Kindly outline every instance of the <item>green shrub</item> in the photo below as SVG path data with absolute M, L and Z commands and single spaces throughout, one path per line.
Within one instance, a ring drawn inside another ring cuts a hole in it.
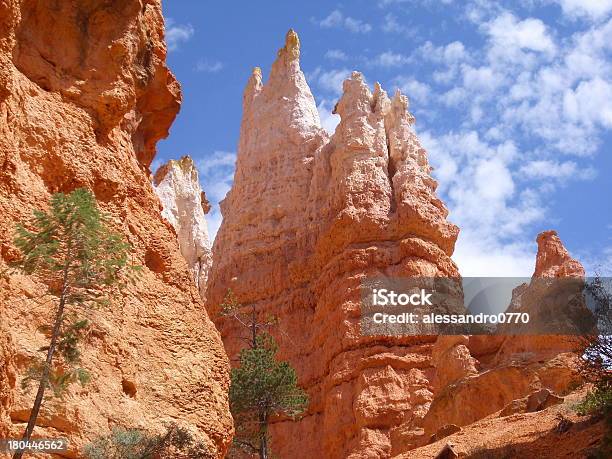
M 208 450 L 204 444 L 196 441 L 188 430 L 171 424 L 164 434 L 153 434 L 142 429 L 131 428 L 127 429 L 119 427 L 113 428 L 111 434 L 99 438 L 84 447 L 83 454 L 88 459 L 153 459 L 169 457 L 177 459 L 207 459 L 215 457 Z

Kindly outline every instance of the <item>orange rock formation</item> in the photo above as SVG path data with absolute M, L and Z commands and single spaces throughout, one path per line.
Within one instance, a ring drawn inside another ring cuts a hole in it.
M 317 457 L 389 457 L 400 444 L 413 444 L 423 433 L 420 424 L 432 400 L 431 348 L 436 337 L 362 337 L 359 328 L 360 281 L 372 275 L 458 277 L 458 270 L 450 258 L 458 232 L 457 227 L 446 221 L 447 210 L 435 194 L 436 183 L 431 177 L 427 157 L 411 127 L 414 118 L 407 112 L 408 99 L 399 93 L 390 100 L 378 84 L 372 93 L 358 72 L 344 83 L 344 93 L 335 110 L 343 118 L 331 139 L 321 127 L 315 103 L 299 65 L 299 39 L 291 30 L 264 86 L 259 69 L 255 69 L 247 85 L 234 186 L 221 205 L 224 219 L 215 241 L 207 297 L 213 315 L 230 287 L 242 303 L 255 303 L 263 316 L 270 313 L 279 316 L 280 326 L 277 335 L 283 358 L 290 359 L 312 399 L 308 415 L 298 423 L 278 422 L 272 428 L 275 452 L 281 457 Z M 220 317 L 217 322 L 231 357 L 239 347 L 236 325 Z
M 28 222 L 33 210 L 44 205 L 51 193 L 83 187 L 91 188 L 116 229 L 122 232 L 133 246 L 134 261 L 144 267 L 142 278 L 109 308 L 93 312 L 94 330 L 83 347 L 83 365 L 91 371 L 93 381 L 84 387 L 72 387 L 62 404 L 47 398 L 35 434 L 49 437 L 68 436 L 72 458 L 82 445 L 116 425 L 157 430 L 173 419 L 192 426 L 214 455 L 222 457 L 233 431 L 227 403 L 228 363 L 219 335 L 207 316 L 179 247 L 174 229 L 160 215 L 161 205 L 150 184 L 148 167 L 154 155 L 156 141 L 165 137 L 181 103 L 180 87 L 166 66 L 163 22 L 160 0 L 109 2 L 52 2 L 0 0 L 0 274 L 0 417 L 0 437 L 21 435 L 34 395 L 20 390 L 20 381 L 28 364 L 47 340 L 38 329 L 53 311 L 51 305 L 40 297 L 43 287 L 27 277 L 3 274 L 15 254 L 12 237 L 16 222 Z
M 273 449 L 280 457 L 383 458 L 398 455 L 446 435 L 544 387 L 559 392 L 576 376 L 568 367 L 568 355 L 555 356 L 542 363 L 511 352 L 500 359 L 497 353 L 506 340 L 502 337 L 435 336 L 365 337 L 360 332 L 361 281 L 372 276 L 405 277 L 460 277 L 451 257 L 459 229 L 446 220 L 447 210 L 435 194 L 436 186 L 426 154 L 414 132 L 407 98 L 398 92 L 391 100 L 377 83 L 372 93 L 357 71 L 344 84 L 344 92 L 335 109 L 342 119 L 331 138 L 321 127 L 315 103 L 299 65 L 300 45 L 297 35 L 290 31 L 264 85 L 260 69 L 255 69 L 244 92 L 244 107 L 234 185 L 221 205 L 224 219 L 215 241 L 207 294 L 209 311 L 214 315 L 230 358 L 240 349 L 238 324 L 217 315 L 219 305 L 230 288 L 242 304 L 255 304 L 263 319 L 272 313 L 280 319 L 275 335 L 280 344 L 281 357 L 290 360 L 312 400 L 306 416 L 298 422 L 278 420 L 272 425 Z M 548 272 L 568 260 L 559 244 L 550 256 L 539 254 Z M 540 253 L 552 245 L 540 242 Z

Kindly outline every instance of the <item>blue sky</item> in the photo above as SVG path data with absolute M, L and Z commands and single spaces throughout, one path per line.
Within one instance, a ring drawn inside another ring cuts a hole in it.
M 253 66 L 261 66 L 265 78 L 288 29 L 295 28 L 302 42 L 301 64 L 318 105 L 324 127 L 332 132 L 338 119 L 330 111 L 340 95 L 342 80 L 353 70 L 361 71 L 371 85 L 378 80 L 389 93 L 398 87 L 409 96 L 411 112 L 417 117 L 416 130 L 429 153 L 441 196 L 451 211 L 449 219 L 462 228 L 454 258 L 463 275 L 515 276 L 530 275 L 534 268 L 537 232 L 556 228 L 571 253 L 583 262 L 590 273 L 612 274 L 612 0 L 520 0 L 512 2 L 481 0 L 356 0 L 348 2 L 313 1 L 205 2 L 193 0 L 164 1 L 170 67 L 182 84 L 184 103 L 168 139 L 159 143 L 156 164 L 188 154 L 198 163 L 202 185 L 214 206 L 208 223 L 215 234 L 221 219 L 217 204 L 230 188 L 241 117 L 242 91 Z

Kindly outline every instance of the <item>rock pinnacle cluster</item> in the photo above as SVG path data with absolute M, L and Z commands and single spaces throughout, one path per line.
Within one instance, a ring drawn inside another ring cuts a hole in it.
M 280 457 L 301 457 L 384 458 L 397 456 L 429 443 L 436 434 L 441 438 L 504 407 L 508 403 L 542 388 L 559 391 L 576 376 L 562 363 L 549 364 L 527 359 L 517 366 L 511 363 L 516 356 L 508 344 L 504 356 L 496 355 L 505 342 L 493 337 L 362 336 L 359 322 L 362 281 L 373 276 L 402 277 L 461 277 L 451 255 L 460 229 L 447 220 L 448 210 L 438 197 L 427 154 L 414 131 L 408 98 L 398 91 L 390 98 L 377 82 L 371 90 L 361 73 L 355 72 L 343 83 L 343 92 L 334 110 L 342 118 L 332 136 L 322 129 L 316 105 L 299 63 L 300 41 L 291 29 L 264 83 L 260 68 L 254 70 L 244 91 L 243 109 L 234 185 L 221 204 L 223 221 L 215 241 L 207 292 L 208 308 L 213 317 L 230 289 L 242 304 L 255 306 L 261 317 L 276 316 L 279 324 L 274 333 L 282 354 L 297 370 L 300 383 L 308 391 L 311 401 L 307 414 L 297 422 L 278 419 L 271 426 L 273 448 Z M 540 242 L 539 264 L 549 270 L 568 259 L 559 242 Z M 237 325 L 220 316 L 215 321 L 231 359 L 241 347 Z

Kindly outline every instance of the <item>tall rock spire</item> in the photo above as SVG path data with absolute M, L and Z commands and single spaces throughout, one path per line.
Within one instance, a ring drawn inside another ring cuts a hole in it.
M 518 356 L 529 355 L 532 360 L 536 361 L 562 353 L 576 350 L 579 343 L 572 334 L 581 335 L 590 333 L 595 325 L 594 320 L 584 301 L 583 290 L 585 271 L 581 263 L 571 257 L 555 231 L 549 230 L 539 234 L 536 239 L 538 247 L 535 270 L 529 284 L 525 283 L 515 288 L 507 312 L 528 313 L 530 318 L 527 326 L 522 329 L 527 334 L 520 336 L 506 336 L 497 356 L 498 361 L 510 360 Z M 513 330 L 510 325 L 500 326 L 502 335 L 508 334 L 507 329 Z
M 187 155 L 177 161 L 172 160 L 160 167 L 154 177 L 154 188 L 161 201 L 163 207 L 162 215 L 172 226 L 177 234 L 180 250 L 192 273 L 194 281 L 203 299 L 205 299 L 208 272 L 212 263 L 211 244 L 205 214 L 208 210 L 204 194 L 200 186 L 197 169 L 192 159 Z
M 215 241 L 207 296 L 213 317 L 230 288 L 242 304 L 254 304 L 262 318 L 273 315 L 280 319 L 276 334 L 282 358 L 290 361 L 311 398 L 308 414 L 299 422 L 276 422 L 271 430 L 279 457 L 292 457 L 298 449 L 303 457 L 347 457 L 368 450 L 388 454 L 395 430 L 412 442 L 419 434 L 419 425 L 431 401 L 433 386 L 430 377 L 430 348 L 436 337 L 364 337 L 360 329 L 361 282 L 369 276 L 427 276 L 458 277 L 458 270 L 451 257 L 458 229 L 446 220 L 447 211 L 435 194 L 436 182 L 431 178 L 425 150 L 420 146 L 411 126 L 415 119 L 407 112 L 407 98 L 399 94 L 390 99 L 378 84 L 372 92 L 358 71 L 343 83 L 344 92 L 335 109 L 342 119 L 331 139 L 321 128 L 315 103 L 299 65 L 299 38 L 291 30 L 272 67 L 269 80 L 262 84 L 258 71 L 251 76 L 246 89 L 234 185 L 221 206 L 224 218 Z M 241 347 L 239 327 L 222 316 L 216 322 L 230 357 L 234 357 Z M 411 420 L 406 430 L 401 425 L 403 420 Z
M 236 292 L 247 289 L 249 299 L 255 300 L 268 297 L 272 291 L 289 287 L 288 273 L 285 267 L 297 253 L 297 246 L 301 245 L 299 233 L 304 226 L 308 192 L 312 176 L 312 166 L 315 154 L 327 139 L 327 135 L 321 127 L 316 104 L 299 64 L 300 46 L 299 38 L 293 30 L 289 30 L 283 47 L 279 50 L 268 80 L 263 82 L 260 68 L 256 67 L 252 73 L 245 88 L 243 112 L 233 187 L 221 204 L 223 221 L 215 242 L 214 262 L 217 267 L 211 280 L 210 290 L 221 288 L 224 295 L 229 287 Z M 263 285 L 259 281 L 263 275 L 273 282 Z
M 458 227 L 447 221 L 448 211 L 445 205 L 435 194 L 437 183 L 431 176 L 432 169 L 429 164 L 427 155 L 412 127 L 415 118 L 408 112 L 408 98 L 398 90 L 391 101 L 385 114 L 385 122 L 389 152 L 389 171 L 393 185 L 398 214 L 398 223 L 400 227 L 436 244 L 449 256 L 453 253 L 455 244 L 459 231 Z
M 289 30 L 287 34 L 284 47 L 279 50 L 275 61 L 272 65 L 268 81 L 264 84 L 262 80 L 262 75 L 260 67 L 255 67 L 252 74 L 247 83 L 244 94 L 243 117 L 240 138 L 239 153 L 251 155 L 261 147 L 260 141 L 264 139 L 273 140 L 267 133 L 272 130 L 280 129 L 280 133 L 291 137 L 296 143 L 305 140 L 321 129 L 320 120 L 314 99 L 301 69 L 299 60 L 300 52 L 300 41 L 295 31 Z
M 550 230 L 539 234 L 537 238 L 538 249 L 535 269 L 533 277 L 585 277 L 585 270 L 581 263 L 571 257 L 566 248 L 565 248 L 556 231 Z

